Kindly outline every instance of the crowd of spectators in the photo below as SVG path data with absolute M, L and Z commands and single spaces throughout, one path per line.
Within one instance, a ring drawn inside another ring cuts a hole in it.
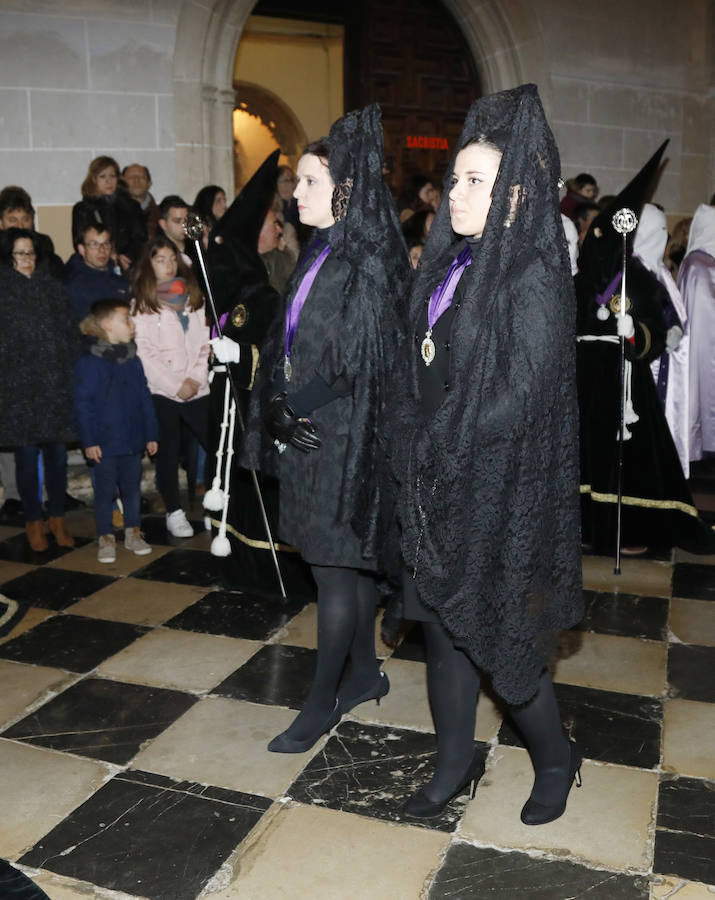
M 204 224 L 203 247 L 230 203 L 223 188 L 215 184 L 200 188 L 191 204 L 175 193 L 158 201 L 151 192 L 152 180 L 148 167 L 135 161 L 121 169 L 113 157 L 102 155 L 91 161 L 72 212 L 72 255 L 63 263 L 50 237 L 35 230 L 35 212 L 30 195 L 21 187 L 9 186 L 0 191 L 0 280 L 4 376 L 0 393 L 0 475 L 4 501 L 0 518 L 16 518 L 22 511 L 31 548 L 41 553 L 47 546 L 43 513 L 49 513 L 49 528 L 59 545 L 73 545 L 64 515 L 68 503 L 66 449 L 88 433 L 85 405 L 82 419 L 72 400 L 78 382 L 72 368 L 89 353 L 116 362 L 136 336 L 137 361 L 123 371 L 141 372 L 153 401 L 154 417 L 146 416 L 142 434 L 131 444 L 134 456 L 155 443 L 156 483 L 165 504 L 169 531 L 185 537 L 194 532 L 179 504 L 178 468 L 183 448 L 194 442 L 194 451 L 206 448 L 209 335 L 197 271 L 196 248 L 185 238 L 184 225 L 191 210 L 199 214 Z M 308 236 L 300 222 L 293 192 L 297 181 L 292 168 L 279 166 L 274 202 L 258 238 L 258 248 L 274 288 L 283 291 Z M 396 205 L 412 264 L 415 269 L 441 199 L 436 177 L 416 173 L 407 179 Z M 567 182 L 561 209 L 575 273 L 579 250 L 593 222 L 613 197 L 600 197 L 596 178 L 584 172 Z M 687 244 L 691 217 L 679 221 L 668 236 L 663 262 L 675 280 L 686 253 L 700 248 Z M 151 336 L 159 327 L 174 334 L 168 377 L 166 348 L 160 349 Z M 84 438 L 80 443 L 93 470 L 92 480 L 97 492 L 96 472 L 102 464 Z M 107 534 L 106 485 L 103 481 L 100 537 Z M 125 341 L 119 320 L 128 316 L 132 332 Z M 133 494 L 129 530 L 138 528 Z M 115 368 L 108 367 L 102 377 L 113 387 Z M 202 462 L 194 463 L 194 480 L 201 481 Z M 113 525 L 122 524 L 116 508 Z M 84 362 L 86 372 L 99 369 Z M 44 508 L 41 480 L 47 497 Z

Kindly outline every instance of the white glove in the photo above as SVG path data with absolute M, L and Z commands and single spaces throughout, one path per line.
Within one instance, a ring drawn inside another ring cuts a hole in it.
M 225 336 L 220 338 L 214 338 L 210 340 L 210 345 L 216 358 L 222 364 L 237 363 L 240 361 L 240 344 Z
M 616 316 L 617 326 L 617 333 L 619 337 L 623 337 L 629 339 L 634 336 L 635 330 L 632 315 L 626 314 L 622 316 L 620 314 Z
M 673 352 L 679 346 L 684 332 L 680 326 L 675 325 L 668 329 L 666 336 L 666 352 Z

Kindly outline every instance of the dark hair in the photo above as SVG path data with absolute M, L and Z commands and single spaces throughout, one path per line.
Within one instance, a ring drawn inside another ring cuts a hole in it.
M 36 266 L 43 260 L 41 246 L 37 233 L 31 230 L 15 227 L 3 230 L 0 230 L 0 258 L 5 265 L 13 266 L 13 259 L 12 255 L 15 241 L 22 238 L 26 238 L 31 241 L 36 255 Z
M 178 195 L 168 195 L 163 198 L 158 207 L 159 213 L 159 218 L 166 218 L 171 208 L 189 208 L 189 204 Z
M 217 185 L 207 185 L 200 189 L 195 198 L 193 205 L 194 210 L 206 223 L 211 229 L 216 223 L 216 219 L 212 211 L 215 200 L 218 193 L 225 193 L 224 189 Z
M 420 210 L 414 213 L 402 223 L 402 231 L 406 241 L 408 248 L 418 245 L 424 245 L 426 238 L 425 228 L 428 216 L 436 214 L 432 208 Z
M 285 172 L 289 172 L 293 173 L 293 168 L 289 165 L 280 165 L 277 170 L 277 179 L 281 177 Z
M 146 245 L 136 266 L 133 281 L 134 308 L 133 315 L 141 313 L 159 313 L 161 308 L 157 296 L 157 283 L 152 264 L 153 259 L 161 249 L 168 249 L 175 253 L 177 258 L 177 277 L 185 278 L 189 292 L 188 308 L 192 310 L 200 309 L 204 302 L 200 289 L 191 268 L 184 263 L 173 241 L 163 234 L 157 236 Z
M 580 173 L 571 180 L 572 183 L 578 190 L 588 185 L 592 185 L 597 188 L 597 183 L 594 177 L 587 173 Z
M 616 195 L 610 195 L 606 194 L 598 198 L 596 202 L 600 210 L 606 209 L 616 199 Z
M 150 173 L 148 167 L 142 164 L 137 163 L 133 163 L 124 167 L 121 171 L 122 178 L 124 177 L 128 169 L 133 166 L 137 166 L 144 169 L 147 178 L 150 182 L 152 181 Z
M 114 158 L 103 155 L 92 160 L 89 165 L 87 174 L 81 186 L 81 191 L 83 198 L 91 198 L 100 196 L 96 182 L 96 177 L 103 171 L 108 168 L 113 167 L 118 179 L 120 174 L 119 166 Z
M 0 193 L 0 218 L 7 211 L 11 211 L 17 209 L 21 209 L 34 217 L 35 211 L 32 204 L 30 195 L 22 187 L 12 185 L 4 187 Z
M 79 327 L 83 334 L 101 339 L 106 338 L 106 333 L 102 327 L 101 323 L 108 318 L 119 309 L 130 309 L 129 302 L 121 298 L 106 298 L 95 301 L 91 305 L 89 314 L 82 320 Z
M 87 233 L 92 230 L 99 234 L 108 233 L 112 242 L 115 240 L 111 230 L 108 226 L 98 222 L 90 222 L 83 225 L 76 235 L 75 242 L 76 246 L 80 244 L 85 245 Z
M 400 210 L 411 209 L 417 211 L 425 208 L 425 205 L 419 196 L 419 192 L 428 184 L 434 184 L 433 179 L 430 177 L 420 173 L 415 173 L 405 181 L 400 197 L 399 204 Z
M 584 201 L 576 206 L 573 211 L 572 216 L 574 223 L 585 219 L 589 211 L 594 211 L 598 214 L 601 210 L 599 204 L 593 201 Z
M 304 156 L 310 154 L 321 158 L 327 161 L 330 159 L 330 147 L 327 138 L 323 137 L 308 144 L 304 149 L 301 155 Z

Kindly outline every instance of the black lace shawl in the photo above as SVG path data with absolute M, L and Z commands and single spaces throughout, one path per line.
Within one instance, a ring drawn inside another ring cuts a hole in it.
M 390 192 L 383 178 L 383 143 L 380 108 L 377 104 L 347 114 L 332 125 L 327 141 L 330 150 L 329 169 L 337 189 L 349 197 L 344 218 L 326 231 L 326 236 L 336 257 L 351 265 L 342 296 L 333 299 L 341 305 L 341 323 L 314 362 L 316 371 L 330 385 L 343 378 L 352 384 L 353 412 L 350 424 L 348 446 L 340 467 L 342 488 L 339 519 L 351 524 L 361 540 L 363 556 L 367 559 L 375 558 L 380 485 L 376 472 L 378 453 L 378 431 L 384 409 L 392 365 L 401 342 L 405 319 L 404 302 L 411 275 L 409 259 Z M 273 327 L 261 359 L 249 420 L 249 432 L 242 458 L 243 464 L 268 471 L 275 470 L 270 458 L 276 451 L 260 432 L 260 407 L 269 397 L 276 368 L 284 353 L 284 307 Z M 287 289 L 286 300 L 293 298 L 305 269 L 300 260 Z
M 505 148 L 478 254 L 465 272 L 466 286 L 452 332 L 453 374 L 443 403 L 428 420 L 422 412 L 417 386 L 418 346 L 410 342 L 389 420 L 392 468 L 399 484 L 398 506 L 403 560 L 415 572 L 419 594 L 425 604 L 436 611 L 453 638 L 491 678 L 496 689 L 510 703 L 526 702 L 537 688 L 536 681 L 554 649 L 558 630 L 579 621 L 581 610 L 578 429 L 575 383 L 575 300 L 558 200 L 559 156 L 534 84 L 476 100 L 468 114 L 457 151 L 481 135 L 496 136 Z M 449 222 L 448 195 L 453 162 L 446 178 L 444 196 L 430 233 L 410 303 L 411 332 L 430 293 L 445 275 L 456 239 Z

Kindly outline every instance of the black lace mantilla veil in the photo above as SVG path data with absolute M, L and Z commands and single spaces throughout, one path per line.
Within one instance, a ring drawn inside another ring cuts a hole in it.
M 558 631 L 578 621 L 581 615 L 578 425 L 575 383 L 575 299 L 558 200 L 559 154 L 534 84 L 524 86 L 476 100 L 469 111 L 456 152 L 484 134 L 504 148 L 488 218 L 472 264 L 465 270 L 466 290 L 452 330 L 452 377 L 443 403 L 427 421 L 421 414 L 417 391 L 417 366 L 424 364 L 413 346 L 390 418 L 392 464 L 398 482 L 402 555 L 409 569 L 416 569 L 417 588 L 424 603 L 436 611 L 458 646 L 463 647 L 509 703 L 525 703 L 536 690 L 538 677 L 555 648 Z M 446 178 L 443 201 L 435 217 L 410 302 L 412 331 L 428 296 L 445 275 L 457 241 L 450 224 L 448 196 L 453 160 Z
M 347 114 L 333 124 L 326 141 L 330 149 L 329 170 L 335 185 L 334 207 L 338 220 L 326 233 L 334 255 L 350 263 L 351 268 L 342 297 L 334 298 L 342 305 L 341 328 L 316 362 L 316 370 L 330 385 L 344 375 L 353 386 L 354 409 L 342 475 L 340 520 L 351 523 L 361 539 L 364 558 L 372 559 L 376 556 L 377 516 L 381 480 L 376 475 L 379 429 L 387 393 L 389 373 L 403 334 L 405 317 L 404 298 L 409 287 L 412 270 L 393 201 L 383 175 L 383 137 L 380 106 L 376 104 Z M 276 368 L 284 353 L 283 325 L 286 305 L 273 327 L 269 346 L 264 348 L 258 376 L 261 405 L 267 401 Z M 268 471 L 275 463 L 275 450 L 264 432 L 260 452 L 258 447 L 259 407 L 253 402 L 245 462 Z M 286 293 L 287 300 L 293 297 L 304 271 L 300 260 Z

